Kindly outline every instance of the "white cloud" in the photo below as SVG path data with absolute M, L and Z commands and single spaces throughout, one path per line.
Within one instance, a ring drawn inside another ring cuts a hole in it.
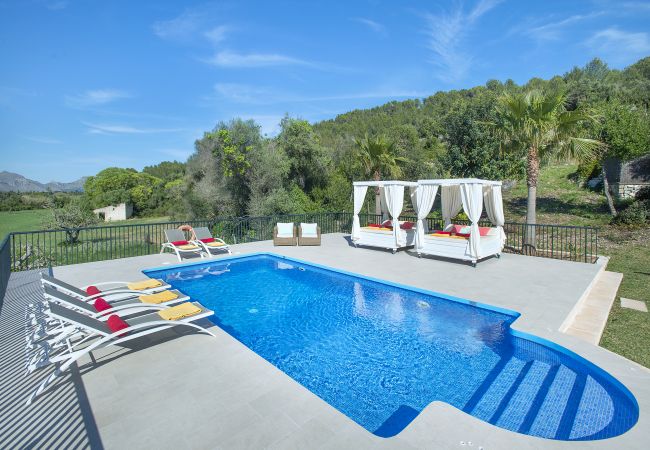
M 97 124 L 82 122 L 87 127 L 90 134 L 144 134 L 167 133 L 183 131 L 183 129 L 177 128 L 140 128 L 127 125 Z
M 427 45 L 434 55 L 431 62 L 442 70 L 437 76 L 445 82 L 455 82 L 460 80 L 470 68 L 473 58 L 470 51 L 464 48 L 464 40 L 466 36 L 480 18 L 499 4 L 503 0 L 481 0 L 468 13 L 464 12 L 461 4 L 456 6 L 454 10 L 449 12 L 438 15 L 426 14 L 427 27 L 425 32 L 428 37 Z
M 285 55 L 272 53 L 254 53 L 244 54 L 225 50 L 217 52 L 213 57 L 204 60 L 206 63 L 220 67 L 241 68 L 292 65 L 313 66 L 313 64 L 303 60 Z
M 267 102 L 269 97 L 276 97 L 270 89 L 263 87 L 258 87 L 236 83 L 217 83 L 214 87 L 215 91 L 219 96 L 235 102 L 244 103 L 252 103 Z
M 172 19 L 164 21 L 158 21 L 154 23 L 152 27 L 155 34 L 162 39 L 177 40 L 183 40 L 192 37 L 198 30 L 200 26 L 200 16 L 197 12 L 187 11 Z
M 606 13 L 599 11 L 584 15 L 574 15 L 564 19 L 537 26 L 527 27 L 522 30 L 523 34 L 527 35 L 537 40 L 543 41 L 546 40 L 556 40 L 560 38 L 564 30 L 569 26 L 587 20 L 601 16 Z
M 646 32 L 626 32 L 615 27 L 611 27 L 604 30 L 599 31 L 589 38 L 585 43 L 592 51 L 595 55 L 604 57 L 611 61 L 625 63 L 642 56 L 647 56 L 650 52 L 650 35 Z
M 125 91 L 116 89 L 98 89 L 96 90 L 89 90 L 81 94 L 65 97 L 66 103 L 68 106 L 79 107 L 84 107 L 102 105 L 110 103 L 120 99 L 131 98 L 131 94 Z
M 36 143 L 52 145 L 55 144 L 62 144 L 63 142 L 57 139 L 42 137 L 26 137 L 26 139 Z
M 220 43 L 225 39 L 227 34 L 231 28 L 225 25 L 220 25 L 209 30 L 203 33 L 204 37 L 210 41 L 214 46 Z
M 69 2 L 65 0 L 61 0 L 52 2 L 46 4 L 46 8 L 50 10 L 60 10 L 64 9 L 68 6 Z
M 370 99 L 411 98 L 426 97 L 429 93 L 418 91 L 387 88 L 347 94 L 346 93 L 317 96 L 307 96 L 284 92 L 264 86 L 254 86 L 245 84 L 233 83 L 217 83 L 214 87 L 215 92 L 219 97 L 236 103 L 261 104 L 297 103 L 314 102 L 321 102 L 341 100 Z
M 194 150 L 191 149 L 166 148 L 168 149 L 159 149 L 158 152 L 179 161 L 186 161 L 192 154 Z
M 351 19 L 364 25 L 371 29 L 373 31 L 379 33 L 385 33 L 385 26 L 373 20 L 367 18 L 363 18 L 362 17 L 358 18 L 355 18 Z

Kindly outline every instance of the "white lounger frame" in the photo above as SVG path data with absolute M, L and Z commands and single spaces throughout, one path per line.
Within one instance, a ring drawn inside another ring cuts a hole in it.
M 469 239 L 461 239 L 427 235 L 425 235 L 423 248 L 417 250 L 418 258 L 423 254 L 467 261 L 473 264 L 477 264 L 477 259 L 470 256 L 469 251 Z M 496 235 L 492 236 L 482 236 L 480 241 L 481 255 L 481 259 L 494 255 L 500 257 L 502 250 L 502 245 L 499 236 Z
M 176 255 L 179 261 L 182 262 L 182 254 L 198 254 L 200 258 L 204 258 L 204 254 L 203 247 L 199 245 L 192 241 L 188 241 L 188 243 L 197 247 L 192 249 L 182 249 L 174 245 L 172 242 L 175 242 L 185 240 L 185 236 L 181 230 L 171 229 L 173 230 L 165 230 L 165 234 L 168 242 L 162 244 L 161 246 L 160 255 L 167 249 L 171 249 Z M 171 234 L 177 232 L 181 234 L 178 235 L 179 239 L 170 238 Z
M 112 333 L 102 331 L 104 323 L 98 320 L 99 327 L 91 327 L 83 323 L 87 320 L 95 320 L 56 304 L 52 304 L 46 314 L 51 318 L 58 320 L 70 330 L 75 329 L 81 332 L 71 331 L 67 333 L 63 333 L 52 340 L 43 344 L 41 360 L 31 362 L 36 369 L 51 364 L 57 364 L 56 368 L 32 393 L 25 404 L 30 405 L 34 399 L 44 391 L 47 386 L 79 359 L 95 350 L 121 344 L 139 337 L 159 332 L 177 326 L 186 326 L 216 337 L 211 331 L 191 322 L 213 315 L 213 311 L 205 309 L 199 303 L 193 303 L 197 306 L 202 308 L 202 312 L 193 316 L 176 321 L 169 321 L 154 317 L 155 312 L 150 315 L 152 318 L 143 322 L 131 325 L 127 329 Z M 166 309 L 166 307 L 152 306 L 147 309 L 154 311 Z M 98 338 L 95 342 L 80 348 L 81 344 L 85 344 L 93 338 Z M 78 342 L 72 343 L 72 338 L 83 336 Z M 80 321 L 75 319 L 76 314 L 85 317 Z M 142 315 L 139 319 L 146 318 Z
M 223 239 L 212 236 L 207 227 L 198 227 L 194 229 L 196 239 L 191 241 L 190 242 L 203 248 L 207 254 L 210 259 L 213 255 L 210 250 L 222 251 L 226 251 L 228 254 L 232 254 L 230 247 Z M 213 238 L 214 240 L 223 244 L 222 246 L 212 247 L 201 241 L 200 239 L 205 239 L 208 238 Z M 205 228 L 205 237 L 201 237 L 201 235 L 197 234 L 197 229 L 201 233 Z
M 415 237 L 415 229 L 407 230 L 403 230 L 406 234 L 406 245 L 399 247 L 396 246 L 394 236 L 392 231 L 384 230 L 372 230 L 365 227 L 361 227 L 360 234 L 360 238 L 354 242 L 354 246 L 367 246 L 387 249 L 395 253 L 398 249 L 410 247 L 414 245 Z

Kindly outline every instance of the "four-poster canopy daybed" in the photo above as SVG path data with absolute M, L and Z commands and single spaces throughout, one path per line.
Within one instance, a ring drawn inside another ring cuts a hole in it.
M 505 244 L 504 221 L 501 188 L 501 182 L 469 178 L 461 179 L 420 180 L 416 183 L 400 181 L 376 181 L 354 182 L 354 216 L 352 230 L 352 240 L 355 246 L 362 245 L 390 249 L 395 253 L 397 249 L 414 246 L 418 256 L 425 254 L 469 261 L 475 266 L 478 260 L 494 255 L 499 257 Z M 361 228 L 358 214 L 361 213 L 368 187 L 380 188 L 382 214 L 387 212 L 390 217 L 390 225 L 400 224 L 396 227 L 374 224 Z M 440 191 L 442 213 L 445 229 L 430 232 L 427 227 L 426 218 L 433 206 L 438 190 Z M 403 210 L 404 187 L 409 187 L 412 204 L 417 216 L 417 223 L 414 228 L 398 219 Z M 468 226 L 453 225 L 452 220 L 462 209 L 472 224 Z M 494 228 L 479 227 L 478 222 L 484 207 Z
M 388 249 L 395 253 L 398 249 L 413 246 L 415 241 L 415 230 L 413 224 L 399 223 L 399 217 L 403 209 L 404 193 L 405 187 L 415 188 L 418 183 L 399 181 L 364 181 L 353 183 L 354 189 L 354 213 L 351 238 L 355 246 L 363 245 Z M 364 227 L 360 226 L 359 216 L 369 187 L 379 188 L 382 208 L 382 215 L 387 213 L 390 220 Z
M 499 257 L 505 244 L 504 221 L 501 188 L 501 182 L 469 178 L 465 179 L 419 180 L 415 189 L 411 194 L 413 205 L 418 219 L 415 246 L 418 256 L 424 254 L 471 261 L 474 266 L 478 260 L 494 255 Z M 439 187 L 441 192 L 441 201 L 442 213 L 445 229 L 432 232 L 427 231 L 426 217 L 431 210 Z M 465 227 L 452 224 L 452 219 L 463 209 L 471 224 Z M 479 227 L 478 222 L 481 216 L 484 206 L 489 219 L 495 228 Z

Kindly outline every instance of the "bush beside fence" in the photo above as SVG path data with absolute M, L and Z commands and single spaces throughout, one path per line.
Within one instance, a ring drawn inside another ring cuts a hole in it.
M 164 240 L 164 230 L 186 224 L 196 227 L 207 226 L 215 236 L 222 237 L 228 244 L 235 244 L 272 239 L 273 228 L 277 222 L 318 222 L 323 233 L 350 233 L 353 215 L 349 213 L 309 213 L 258 217 L 218 218 L 207 220 L 198 220 L 132 225 L 121 225 L 11 233 L 3 242 L 0 252 L 2 256 L 2 271 L 4 275 L 7 266 L 13 271 L 17 271 L 43 267 L 74 264 L 158 253 Z M 532 227 L 519 223 L 506 223 L 504 228 L 507 235 L 506 252 L 526 254 L 575 261 L 594 262 L 597 254 L 597 229 L 589 227 L 576 227 L 552 225 L 534 225 L 534 244 L 526 244 L 526 232 Z M 360 214 L 361 225 L 381 221 L 380 217 L 372 214 Z M 442 220 L 429 217 L 428 224 L 430 230 L 442 229 Z M 415 217 L 405 216 L 400 219 L 415 221 Z M 491 226 L 488 222 L 480 225 Z

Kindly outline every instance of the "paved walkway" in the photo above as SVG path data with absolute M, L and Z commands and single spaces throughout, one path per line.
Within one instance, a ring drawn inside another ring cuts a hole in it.
M 102 448 L 98 432 L 77 367 L 62 376 L 61 381 L 38 402 L 28 407 L 24 404 L 29 395 L 43 378 L 51 373 L 51 369 L 44 369 L 29 376 L 25 376 L 25 306 L 29 303 L 41 301 L 43 296 L 39 281 L 40 276 L 38 271 L 12 273 L 0 316 L 0 385 L 0 449 L 23 448 Z
M 18 413 L 16 421 L 26 420 L 22 434 L 12 441 L 17 447 L 33 441 L 29 435 L 30 423 L 41 423 L 61 414 L 55 400 L 59 392 L 70 392 L 63 416 L 70 415 L 63 429 L 74 429 L 81 442 L 89 444 L 98 433 L 105 448 L 437 448 L 477 448 L 559 448 L 592 449 L 645 448 L 649 437 L 650 421 L 650 371 L 615 354 L 558 331 L 565 319 L 594 278 L 599 267 L 593 265 L 506 254 L 501 258 L 484 261 L 476 267 L 432 259 L 419 259 L 405 252 L 392 255 L 388 252 L 352 248 L 343 235 L 325 235 L 322 247 L 305 248 L 293 247 L 273 248 L 269 242 L 239 245 L 234 248 L 236 253 L 269 251 L 351 271 L 517 310 L 523 314 L 512 327 L 548 338 L 575 351 L 608 371 L 634 392 L 641 406 L 641 417 L 636 426 L 624 435 L 603 441 L 569 442 L 544 440 L 510 432 L 488 424 L 440 402 L 433 402 L 398 436 L 384 440 L 372 435 L 219 328 L 213 327 L 217 339 L 203 335 L 170 333 L 123 349 L 95 353 L 94 360 L 80 361 L 80 377 L 66 377 L 30 410 L 14 406 L 23 396 L 15 394 L 10 404 Z M 56 268 L 55 275 L 75 284 L 142 277 L 141 269 L 177 263 L 175 257 L 165 254 Z M 2 311 L 2 352 L 20 353 L 22 333 L 9 340 L 5 335 L 6 309 L 19 311 L 22 296 L 12 294 Z M 21 316 L 16 312 L 14 328 L 19 326 Z M 16 361 L 12 377 L 20 372 Z M 38 292 L 38 284 L 31 284 L 33 291 Z M 12 276 L 12 290 L 18 285 Z
M 612 305 L 616 297 L 617 292 L 623 278 L 623 274 L 615 272 L 606 271 L 602 271 L 599 275 L 589 292 L 575 309 L 575 315 L 569 322 L 568 326 L 564 332 L 570 335 L 578 337 L 594 345 L 598 345 L 603 334 Z

